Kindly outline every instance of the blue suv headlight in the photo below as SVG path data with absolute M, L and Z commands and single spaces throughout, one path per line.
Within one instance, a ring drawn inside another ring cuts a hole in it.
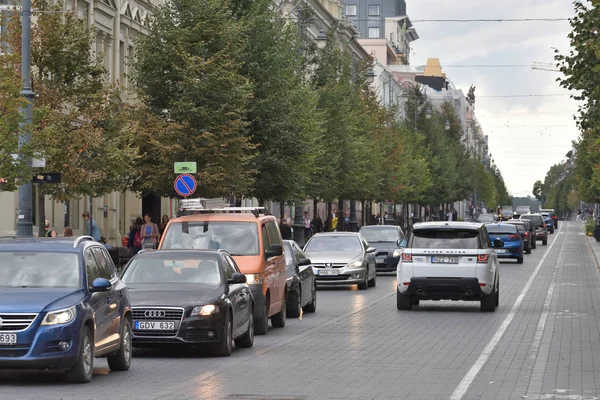
M 76 316 L 76 307 L 72 305 L 72 307 L 65 309 L 54 311 L 48 312 L 43 321 L 42 320 L 42 325 L 54 325 L 65 324 L 70 322 L 74 320 Z

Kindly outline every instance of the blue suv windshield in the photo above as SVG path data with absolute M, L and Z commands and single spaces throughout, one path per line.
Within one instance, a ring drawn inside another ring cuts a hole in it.
M 0 252 L 0 287 L 28 287 L 51 288 L 80 288 L 80 272 L 78 255 L 74 253 L 42 252 Z

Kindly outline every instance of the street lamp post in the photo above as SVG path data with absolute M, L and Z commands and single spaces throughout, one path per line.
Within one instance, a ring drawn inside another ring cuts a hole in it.
M 26 99 L 27 103 L 21 110 L 23 119 L 19 125 L 19 137 L 18 144 L 20 150 L 30 142 L 31 136 L 28 127 L 32 120 L 32 101 L 34 94 L 31 88 L 30 65 L 31 43 L 31 0 L 22 0 L 22 8 L 21 12 L 22 20 L 22 79 L 23 85 L 20 95 Z M 29 237 L 33 236 L 32 206 L 32 183 L 29 181 L 20 185 L 18 189 L 18 203 L 17 236 L 22 237 Z M 29 157 L 26 161 L 28 167 L 31 167 L 31 160 Z

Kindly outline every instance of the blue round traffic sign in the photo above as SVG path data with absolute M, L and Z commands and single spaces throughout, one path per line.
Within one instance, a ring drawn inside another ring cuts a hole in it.
M 197 187 L 197 183 L 195 178 L 189 174 L 181 174 L 176 177 L 174 184 L 174 188 L 176 192 L 180 195 L 185 197 L 189 196 L 194 193 Z

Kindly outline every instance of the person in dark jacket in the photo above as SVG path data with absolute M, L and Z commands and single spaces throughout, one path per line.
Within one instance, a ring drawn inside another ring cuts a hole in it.
M 324 231 L 324 226 L 323 222 L 318 213 L 317 212 L 315 218 L 313 221 L 313 229 L 314 233 L 320 233 Z
M 287 222 L 285 218 L 283 218 L 279 226 L 280 232 L 283 240 L 292 240 L 292 231 L 291 227 Z
M 333 214 L 329 213 L 327 218 L 324 223 L 324 232 L 331 232 L 333 231 L 332 226 L 332 215 Z
M 145 224 L 143 219 L 141 217 L 137 217 L 134 223 L 130 228 L 129 236 L 127 247 L 130 251 L 132 255 L 136 254 L 140 251 L 142 247 L 141 245 L 137 246 L 135 242 L 136 233 L 137 234 L 141 235 L 141 230 L 143 225 Z

